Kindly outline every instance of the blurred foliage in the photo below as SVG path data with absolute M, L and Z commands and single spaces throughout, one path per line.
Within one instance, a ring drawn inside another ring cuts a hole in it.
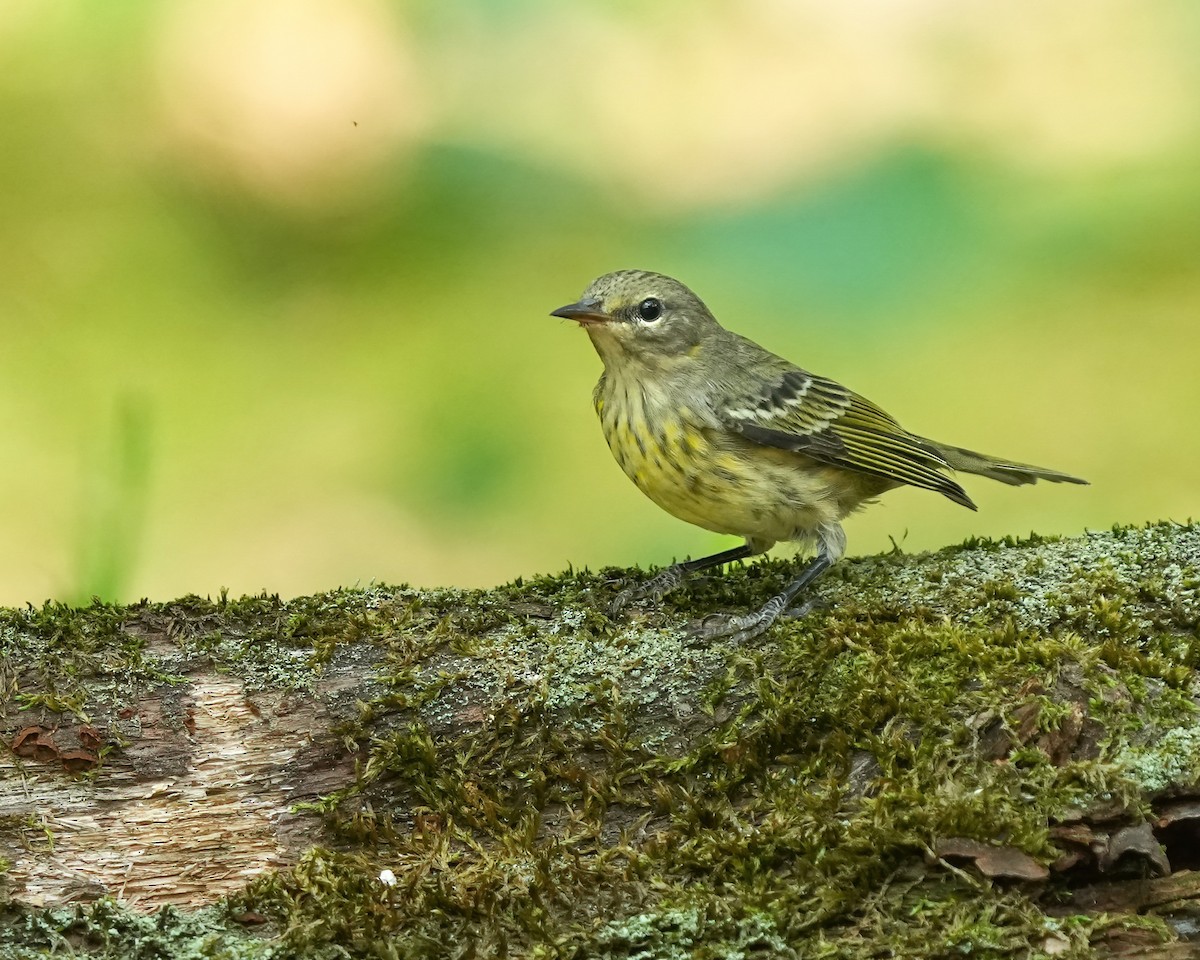
M 0 564 L 0 603 L 95 593 L 110 599 L 264 588 L 292 594 L 360 580 L 481 585 L 566 566 L 661 563 L 728 544 L 661 513 L 630 486 L 608 456 L 589 404 L 599 365 L 584 336 L 545 315 L 606 270 L 635 266 L 671 273 L 693 286 L 726 324 L 805 366 L 848 382 L 920 433 L 1088 476 L 1092 488 L 1011 490 L 975 482 L 978 516 L 919 492 L 899 491 L 849 525 L 851 551 L 927 548 L 972 534 L 1051 533 L 1192 514 L 1200 448 L 1189 422 L 1200 401 L 1194 366 L 1200 344 L 1200 24 L 1188 4 L 1120 2 L 1007 18 L 1000 5 L 919 4 L 907 13 L 829 2 L 671 5 L 650 14 L 631 4 L 391 4 L 325 0 L 46 5 L 26 0 L 0 9 L 0 313 L 5 349 L 0 357 L 0 526 L 10 547 Z M 1103 84 L 1078 81 L 1097 57 L 1108 65 Z

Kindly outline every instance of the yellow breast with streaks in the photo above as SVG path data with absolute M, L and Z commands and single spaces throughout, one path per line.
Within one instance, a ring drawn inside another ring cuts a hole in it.
M 594 400 L 610 450 L 625 473 L 656 504 L 678 518 L 716 532 L 771 541 L 797 539 L 841 512 L 829 496 L 828 478 L 804 469 L 800 457 L 787 451 L 763 447 L 705 425 L 688 408 L 671 404 L 642 383 L 600 382 Z
M 746 535 L 748 526 L 758 525 L 746 515 L 750 507 L 746 497 L 754 485 L 752 472 L 746 462 L 729 453 L 716 450 L 711 432 L 701 425 L 686 407 L 673 408 L 655 402 L 656 398 L 637 383 L 622 391 L 619 383 L 606 395 L 597 395 L 597 408 L 609 448 L 625 473 L 656 504 L 679 519 L 719 532 Z

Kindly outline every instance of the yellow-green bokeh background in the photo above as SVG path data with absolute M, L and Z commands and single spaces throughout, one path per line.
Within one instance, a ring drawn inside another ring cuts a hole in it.
M 1007 0 L 668 0 L 654 5 L 540 0 L 183 0 L 179 2 L 5 0 L 0 10 L 0 602 L 266 590 L 292 594 L 372 580 L 480 586 L 571 565 L 656 564 L 733 544 L 662 514 L 628 484 L 605 450 L 589 401 L 599 364 L 584 335 L 547 315 L 600 273 L 630 265 L 674 274 L 694 287 L 726 324 L 880 402 L 910 428 L 947 441 L 1083 474 L 1094 486 L 1017 489 L 971 480 L 978 515 L 925 492 L 899 491 L 848 524 L 851 552 L 929 548 L 974 534 L 1057 533 L 1194 514 L 1200 469 L 1200 8 L 1188 0 L 1069 0 L 1051 5 Z

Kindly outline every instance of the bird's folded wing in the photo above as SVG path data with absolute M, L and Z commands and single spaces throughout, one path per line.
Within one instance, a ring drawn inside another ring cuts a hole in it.
M 887 413 L 834 381 L 794 368 L 781 373 L 756 394 L 727 398 L 719 414 L 726 425 L 751 441 L 768 446 L 795 451 L 820 462 L 939 492 L 972 509 L 974 505 L 960 486 L 942 472 L 950 467 L 934 447 L 906 431 Z

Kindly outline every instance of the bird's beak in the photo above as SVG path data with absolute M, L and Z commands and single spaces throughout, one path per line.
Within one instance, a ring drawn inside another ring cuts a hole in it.
M 583 325 L 608 322 L 614 318 L 602 310 L 600 300 L 587 298 L 552 311 L 550 315 L 552 316 L 575 320 Z

